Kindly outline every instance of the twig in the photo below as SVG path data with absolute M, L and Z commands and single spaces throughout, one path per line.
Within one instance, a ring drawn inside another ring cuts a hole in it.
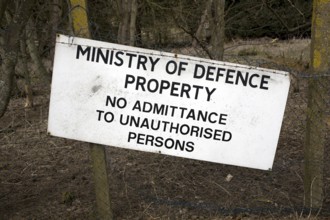
M 193 32 L 186 29 L 186 28 L 179 24 L 176 18 L 174 16 L 174 19 L 178 27 L 182 29 L 182 30 L 193 38 L 198 44 L 207 54 L 210 59 L 213 59 L 213 57 L 205 45 L 198 39 L 194 33 L 191 33 Z
M 289 32 L 294 32 L 302 28 L 303 28 L 307 27 L 311 25 L 311 22 L 306 22 L 306 23 L 293 28 L 289 28 L 282 18 L 279 15 L 269 4 L 267 1 L 268 0 L 263 0 L 264 3 L 267 7 L 275 16 L 279 21 L 287 30 Z
M 210 183 L 212 183 L 218 186 L 230 196 L 231 196 L 231 193 L 222 186 L 219 184 L 213 181 Z

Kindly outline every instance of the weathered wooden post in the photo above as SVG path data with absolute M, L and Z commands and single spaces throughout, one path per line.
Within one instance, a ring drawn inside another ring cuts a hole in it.
M 107 164 L 106 160 L 105 147 L 102 145 L 90 144 L 90 148 L 92 164 L 93 175 L 95 187 L 96 199 L 96 207 L 99 220 L 100 219 L 113 219 L 113 214 L 112 214 L 110 198 L 109 187 L 107 172 Z M 86 0 L 70 0 L 71 6 L 71 13 L 72 23 L 75 35 L 81 37 L 90 38 L 91 36 L 89 29 L 87 13 L 87 7 Z
M 309 84 L 307 123 L 305 145 L 305 171 L 304 182 L 306 207 L 311 208 L 321 208 L 323 201 L 323 174 L 324 164 L 325 128 L 325 110 L 326 106 L 325 101 L 325 96 L 326 88 L 319 85 L 321 80 L 316 77 L 311 77 Z M 330 37 L 329 33 L 330 23 L 330 0 L 313 0 L 312 33 L 311 56 L 311 65 L 313 74 L 320 74 L 329 71 L 330 63 Z

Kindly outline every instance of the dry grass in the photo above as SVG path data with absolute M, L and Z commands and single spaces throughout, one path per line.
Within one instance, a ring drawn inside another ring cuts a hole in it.
M 303 145 L 306 102 L 306 92 L 304 84 L 298 94 L 291 91 L 287 107 L 273 170 L 268 172 L 205 162 L 109 147 L 107 153 L 109 167 L 108 171 L 114 216 L 118 219 L 207 219 L 213 220 L 231 219 L 328 219 L 329 211 L 317 216 L 309 214 L 308 210 L 302 214 L 303 200 Z M 23 109 L 23 98 L 13 99 L 5 116 L 0 119 L 0 219 L 95 219 L 94 205 L 95 201 L 91 171 L 88 145 L 80 142 L 47 136 L 48 95 L 43 94 L 36 97 L 36 107 L 32 109 Z M 246 53 L 255 59 L 261 58 L 279 62 L 293 60 L 308 62 L 307 55 L 309 40 L 272 41 L 272 38 L 252 41 L 237 41 L 227 44 L 227 58 L 239 57 L 249 60 L 247 56 L 236 56 Z M 325 191 L 330 192 L 330 171 L 325 169 Z M 181 48 L 177 53 L 196 53 L 189 48 Z M 330 166 L 330 154 L 327 150 L 325 167 Z M 330 206 L 330 201 L 328 193 L 325 200 L 325 208 Z M 233 178 L 228 181 L 229 173 Z
M 226 44 L 225 48 L 225 54 L 228 56 L 238 55 L 244 51 L 255 51 L 253 55 L 258 55 L 261 59 L 269 58 L 267 59 L 279 58 L 283 58 L 291 60 L 298 60 L 304 63 L 308 63 L 310 58 L 310 39 L 298 39 L 282 40 L 266 38 L 261 39 L 244 41 L 240 40 L 235 41 L 235 40 L 231 42 Z

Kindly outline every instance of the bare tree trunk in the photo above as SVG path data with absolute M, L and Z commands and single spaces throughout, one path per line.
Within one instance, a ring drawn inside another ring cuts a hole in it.
M 160 28 L 158 24 L 156 22 L 156 16 L 155 12 L 156 13 L 154 8 L 150 9 L 152 10 L 152 14 L 153 28 L 153 34 L 151 35 L 151 39 L 153 39 L 154 43 L 161 44 L 162 42 L 162 37 L 160 32 Z
M 223 60 L 224 51 L 225 35 L 225 25 L 224 16 L 225 0 L 215 0 L 213 1 L 214 7 L 214 16 L 212 19 L 212 27 L 211 44 L 212 48 L 211 52 L 214 59 L 219 60 Z
M 210 10 L 213 0 L 208 0 L 206 4 L 205 10 L 204 11 L 201 17 L 201 21 L 195 34 L 196 39 L 193 40 L 192 46 L 195 47 L 197 46 L 198 42 L 204 42 L 207 36 L 206 35 L 206 31 L 208 23 L 208 19 L 210 11 Z M 198 41 L 196 40 L 197 38 L 198 40 Z
M 26 97 L 26 99 L 24 107 L 29 108 L 33 107 L 33 96 L 29 71 L 27 63 L 27 57 L 26 42 L 26 38 L 24 34 L 24 38 L 20 40 L 20 47 L 21 57 L 20 55 L 22 74 L 24 78 L 24 89 Z
M 138 18 L 140 17 L 136 17 L 137 21 L 136 19 L 136 28 L 135 41 L 137 46 L 141 46 L 142 44 L 142 36 L 141 23 L 141 19 Z
M 55 46 L 56 34 L 58 30 L 58 27 L 62 13 L 62 0 L 53 0 L 53 5 L 52 3 L 51 8 L 50 21 L 51 27 L 50 34 L 51 32 L 50 40 L 51 40 L 50 44 L 51 46 L 50 51 L 50 55 L 52 62 L 54 57 Z
M 124 44 L 128 44 L 129 42 L 129 27 L 130 21 L 130 7 L 129 0 L 120 0 L 119 7 L 121 19 L 119 26 L 118 37 L 118 43 Z
M 130 0 L 122 0 L 123 4 L 124 16 L 122 33 L 123 39 L 123 44 L 128 45 L 129 43 L 129 36 L 130 18 Z
M 24 0 L 26 1 L 21 1 L 19 6 L 13 17 L 13 18 L 7 29 L 5 33 L 4 58 L 0 72 L 0 118 L 4 115 L 9 102 L 12 90 L 13 80 L 19 47 L 19 40 L 22 30 L 26 23 L 28 19 L 30 14 L 30 10 L 35 2 L 36 1 L 30 0 Z
M 37 47 L 35 42 L 37 40 L 35 23 L 33 22 L 32 17 L 28 22 L 27 28 L 26 31 L 27 40 L 26 41 L 30 56 L 33 62 L 36 67 L 36 70 L 39 75 L 39 76 L 43 77 L 46 83 L 49 84 L 50 84 L 51 80 L 51 76 L 50 75 L 47 71 L 43 63 L 41 58 Z
M 118 43 L 134 46 L 136 38 L 135 39 L 136 30 L 137 10 L 138 7 L 137 0 L 118 0 L 117 4 L 120 16 L 120 21 L 117 39 L 118 39 Z
M 224 18 L 225 14 L 225 0 L 208 0 L 206 4 L 204 12 L 201 18 L 200 24 L 194 36 L 193 46 L 196 47 L 198 43 L 212 59 L 219 60 L 223 60 L 224 51 L 225 35 L 225 22 Z M 211 38 L 210 42 L 211 48 L 209 51 L 203 43 L 210 37 Z
M 2 20 L 6 10 L 7 6 L 9 2 L 9 0 L 1 0 L 0 3 L 0 24 Z
M 131 0 L 131 5 L 130 22 L 130 23 L 129 39 L 130 39 L 129 45 L 134 46 L 135 44 L 136 26 L 137 10 L 138 5 L 137 4 L 137 0 Z
M 17 53 L 13 52 L 9 53 L 6 53 L 6 59 L 3 60 L 2 67 L 0 75 L 0 118 L 2 117 L 5 112 L 10 99 L 11 94 L 13 86 L 14 69 L 15 69 Z

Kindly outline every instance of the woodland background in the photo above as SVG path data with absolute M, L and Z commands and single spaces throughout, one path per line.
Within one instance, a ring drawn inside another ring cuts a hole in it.
M 206 0 L 99 0 L 87 1 L 87 7 L 77 6 L 75 0 L 53 0 L 49 1 L 33 0 L 1 0 L 0 5 L 0 200 L 0 219 L 97 219 L 99 214 L 96 207 L 94 183 L 91 167 L 90 145 L 86 143 L 47 136 L 47 122 L 53 58 L 56 33 L 77 36 L 83 35 L 86 30 L 74 28 L 72 12 L 81 8 L 87 13 L 90 38 L 98 40 L 231 62 L 288 71 L 291 75 L 291 87 L 273 170 L 269 172 L 133 151 L 106 146 L 107 166 L 113 216 L 118 219 L 308 219 L 327 219 L 330 215 L 330 176 L 329 129 L 330 125 L 329 54 L 327 49 L 322 50 L 322 70 L 317 70 L 313 65 L 313 43 L 322 48 L 328 48 L 329 38 L 321 34 L 327 43 L 314 43 L 312 20 L 313 7 L 324 4 L 324 12 L 330 7 L 328 1 L 292 0 Z M 321 26 L 326 34 L 330 26 L 329 19 L 325 19 Z

